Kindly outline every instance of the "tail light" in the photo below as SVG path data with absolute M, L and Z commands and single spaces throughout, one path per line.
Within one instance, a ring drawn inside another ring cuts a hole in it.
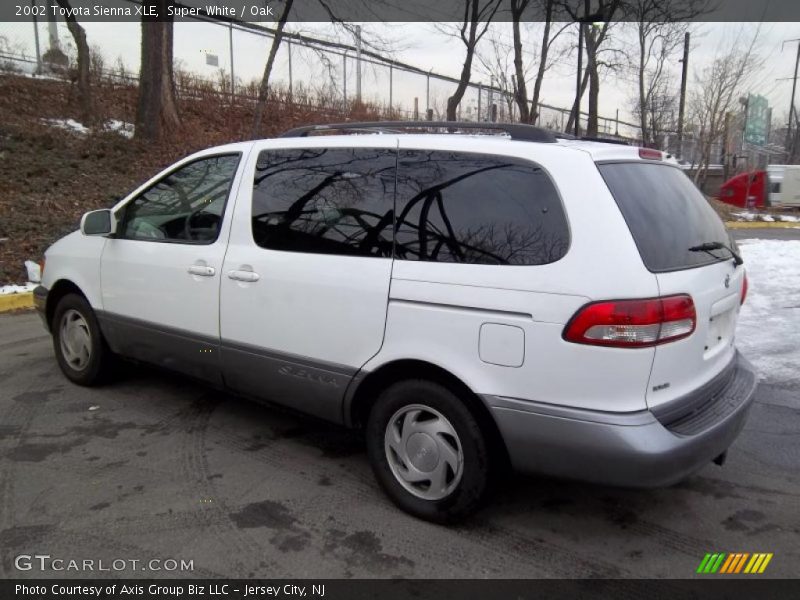
M 636 300 L 603 301 L 591 303 L 583 307 L 574 315 L 565 328 L 563 336 L 565 340 L 576 343 L 614 347 L 648 347 L 678 340 L 689 336 L 694 332 L 696 325 L 696 312 L 692 298 L 687 294 L 657 298 Z
M 743 304 L 746 298 L 748 290 L 749 285 L 748 283 L 748 279 L 746 273 L 744 273 L 743 278 L 743 282 L 742 287 L 740 304 Z

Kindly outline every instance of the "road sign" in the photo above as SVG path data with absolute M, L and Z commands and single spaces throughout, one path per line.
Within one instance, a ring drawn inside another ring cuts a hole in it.
M 770 113 L 769 108 L 768 101 L 765 97 L 751 94 L 748 98 L 746 119 L 744 135 L 744 142 L 750 144 L 758 146 L 762 146 L 766 145 L 769 131 L 769 117 Z

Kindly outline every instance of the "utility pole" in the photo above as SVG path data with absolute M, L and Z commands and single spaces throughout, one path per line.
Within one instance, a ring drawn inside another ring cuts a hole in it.
M 34 30 L 35 46 L 37 63 L 36 74 L 41 74 L 42 70 L 42 62 L 40 44 L 39 37 L 37 13 L 38 4 L 37 0 L 31 0 L 31 5 L 34 10 L 32 12 L 32 18 Z
M 361 94 L 361 72 L 362 68 L 361 61 L 362 43 L 361 26 L 357 24 L 356 29 L 357 60 L 356 79 L 356 99 L 358 104 L 361 104 L 362 95 Z
M 793 40 L 787 40 L 783 43 L 789 42 L 793 42 L 797 43 L 797 53 L 792 86 L 788 125 L 787 130 L 786 143 L 785 143 L 788 161 L 791 161 L 794 157 L 795 150 L 794 145 L 794 139 L 792 136 L 792 126 L 796 116 L 795 103 L 795 97 L 798 74 L 798 64 L 800 64 L 800 39 L 795 39 Z
M 293 95 L 293 80 L 292 57 L 292 44 L 290 38 L 287 42 L 288 69 L 288 74 L 289 80 L 288 79 L 289 88 L 288 88 L 290 99 Z
M 430 110 L 430 72 L 428 72 L 426 76 L 426 116 Z
M 45 4 L 46 8 L 48 9 L 47 16 L 49 40 L 49 47 L 51 51 L 61 53 L 60 43 L 57 26 L 57 22 L 53 7 L 54 2 L 51 1 Z
M 724 120 L 721 151 L 720 158 L 723 168 L 723 177 L 726 182 L 729 177 L 729 155 L 728 151 L 731 114 L 730 112 L 726 112 L 724 116 Z
M 230 69 L 231 100 L 232 106 L 235 102 L 235 80 L 234 57 L 233 27 L 233 22 L 229 22 L 229 47 Z
M 488 90 L 487 115 L 487 122 L 493 121 L 492 114 L 492 108 L 494 100 L 493 96 L 494 80 L 494 76 L 490 74 L 490 86 Z
M 478 83 L 478 90 L 477 113 L 477 120 L 478 122 L 482 121 L 481 107 L 482 89 L 482 84 Z
M 690 42 L 690 33 L 687 31 L 684 38 L 684 46 L 682 62 L 682 70 L 681 87 L 679 105 L 679 111 L 677 129 L 677 139 L 678 157 L 683 160 L 683 134 L 685 111 L 686 88 L 688 72 L 688 65 Z

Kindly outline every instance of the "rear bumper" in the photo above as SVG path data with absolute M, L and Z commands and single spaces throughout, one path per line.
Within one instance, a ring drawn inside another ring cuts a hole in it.
M 605 484 L 635 487 L 657 487 L 676 483 L 702 467 L 727 450 L 743 427 L 754 396 L 757 380 L 753 366 L 737 352 L 730 380 L 691 415 L 681 419 L 680 423 L 665 425 L 648 410 L 632 413 L 613 413 L 567 408 L 495 396 L 484 396 L 495 418 L 515 469 Z

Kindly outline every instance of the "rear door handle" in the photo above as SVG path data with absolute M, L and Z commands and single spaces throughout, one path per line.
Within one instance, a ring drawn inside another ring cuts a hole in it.
M 251 271 L 237 270 L 230 270 L 227 275 L 230 279 L 238 281 L 249 282 L 255 282 L 259 280 L 260 276 L 256 273 Z
M 206 277 L 211 277 L 215 275 L 215 268 L 208 266 L 197 265 L 193 265 L 188 268 L 188 272 L 193 275 L 201 276 Z

